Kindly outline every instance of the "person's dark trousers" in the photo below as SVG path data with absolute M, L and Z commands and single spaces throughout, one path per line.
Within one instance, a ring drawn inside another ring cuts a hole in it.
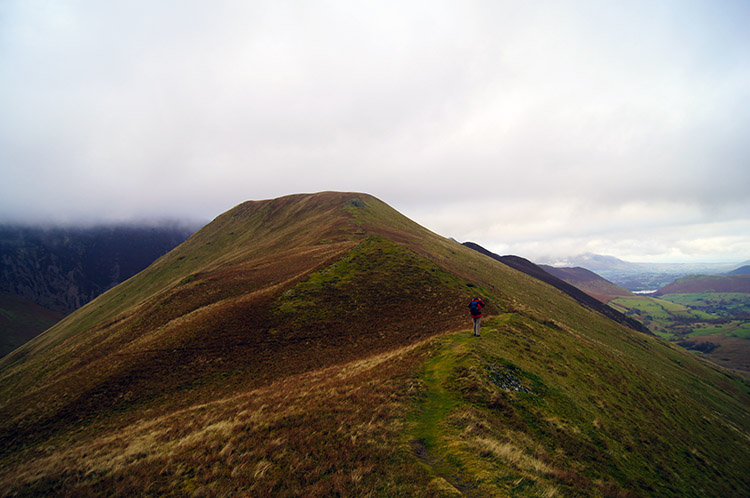
M 479 337 L 480 333 L 480 325 L 481 317 L 473 317 L 474 329 L 474 335 Z

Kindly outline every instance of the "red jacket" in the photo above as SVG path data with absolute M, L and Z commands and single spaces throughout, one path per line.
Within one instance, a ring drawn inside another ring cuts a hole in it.
M 471 313 L 472 318 L 478 318 L 482 316 L 481 311 L 485 304 L 482 300 L 477 298 L 478 299 L 473 299 L 472 302 L 476 302 L 478 303 L 477 310 L 478 308 L 478 312 L 477 314 Z M 469 305 L 470 309 L 471 308 L 471 302 Z

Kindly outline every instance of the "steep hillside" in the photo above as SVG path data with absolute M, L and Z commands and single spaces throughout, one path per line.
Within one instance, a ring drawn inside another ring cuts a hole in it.
M 603 303 L 596 297 L 583 291 L 576 286 L 549 272 L 543 267 L 521 257 L 512 255 L 500 256 L 491 252 L 475 243 L 467 242 L 465 246 L 490 257 L 508 266 L 533 277 L 554 287 L 570 296 L 581 304 L 594 310 L 609 318 L 634 330 L 648 334 L 653 334 L 650 330 L 640 322 Z M 632 294 L 623 289 L 628 295 Z M 580 269 L 586 272 L 588 270 Z
M 544 265 L 540 265 L 542 269 L 578 288 L 602 302 L 606 303 L 617 297 L 628 297 L 633 296 L 633 293 L 603 278 L 591 271 L 581 267 L 567 268 L 553 267 Z
M 0 226 L 0 291 L 17 295 L 50 309 L 66 314 L 71 312 L 105 291 L 147 267 L 156 259 L 183 242 L 195 229 L 170 224 L 153 226 L 103 226 L 88 228 L 44 228 L 25 226 Z
M 744 265 L 728 273 L 728 275 L 750 275 L 750 265 Z
M 547 284 L 422 228 L 370 195 L 332 192 L 245 203 L 223 214 L 144 271 L 91 302 L 0 362 L 0 495 L 355 496 L 745 496 L 750 488 L 744 462 L 750 458 L 750 386 L 744 378 L 710 365 L 680 349 L 615 323 Z M 466 305 L 474 294 L 488 302 L 482 338 L 470 337 Z
M 699 293 L 713 292 L 722 293 L 750 293 L 750 275 L 734 275 L 728 276 L 706 275 L 693 275 L 693 276 L 681 278 L 659 289 L 656 295 Z
M 0 357 L 4 356 L 45 330 L 63 318 L 63 314 L 42 307 L 28 300 L 15 295 L 0 292 Z
M 372 199 L 369 211 L 359 199 L 338 193 L 313 196 L 295 196 L 264 202 L 247 202 L 224 214 L 139 275 L 83 307 L 23 349 L 7 357 L 0 385 L 8 402 L 0 413 L 19 411 L 0 433 L 20 442 L 50 434 L 70 424 L 158 402 L 194 402 L 212 394 L 216 385 L 249 387 L 264 385 L 282 374 L 294 374 L 381 351 L 458 326 L 463 316 L 462 303 L 471 297 L 467 282 L 395 241 L 412 239 L 416 250 L 424 243 L 451 244 L 434 237 L 420 237 L 428 232 Z M 23 407 L 49 399 L 33 416 L 38 426 L 32 425 Z

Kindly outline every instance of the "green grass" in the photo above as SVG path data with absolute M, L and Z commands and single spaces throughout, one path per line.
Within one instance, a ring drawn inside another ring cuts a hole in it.
M 617 298 L 610 303 L 613 307 L 641 321 L 660 337 L 691 347 L 696 346 L 688 340 L 694 337 L 711 336 L 712 350 L 700 350 L 706 353 L 706 357 L 723 365 L 747 371 L 748 365 L 746 359 L 750 353 L 750 343 L 739 341 L 728 341 L 723 338 L 750 338 L 750 321 L 747 317 L 750 310 L 750 294 L 742 293 L 693 293 L 691 294 L 668 294 L 659 298 L 645 297 Z
M 747 313 L 750 309 L 750 293 L 690 293 L 688 294 L 670 294 L 661 296 L 662 300 L 668 301 L 688 307 L 692 309 L 704 311 L 713 315 L 726 316 L 731 316 L 737 313 Z
M 729 463 L 749 451 L 746 445 L 725 432 L 707 403 L 727 403 L 725 415 L 746 413 L 744 408 L 713 381 L 690 374 L 696 360 L 677 354 L 681 367 L 655 373 L 649 365 L 654 355 L 676 356 L 670 349 L 649 338 L 647 350 L 637 354 L 639 368 L 629 368 L 617 351 L 601 344 L 571 342 L 567 332 L 513 313 L 488 320 L 482 338 L 473 338 L 468 330 L 446 336 L 420 375 L 427 391 L 412 411 L 410 437 L 420 445 L 422 461 L 431 474 L 469 496 L 640 496 L 732 496 L 745 487 L 743 471 Z M 700 383 L 713 401 L 695 395 L 690 386 Z M 744 397 L 748 395 L 748 384 L 740 384 Z
M 278 311 L 283 314 L 293 313 L 302 321 L 308 315 L 315 315 L 306 319 L 332 319 L 335 314 L 355 314 L 372 311 L 365 308 L 367 301 L 390 299 L 404 301 L 403 313 L 409 313 L 408 301 L 437 299 L 444 289 L 466 293 L 467 289 L 464 281 L 429 260 L 406 248 L 375 235 L 366 238 L 343 257 L 326 267 L 310 274 L 307 278 L 283 293 L 278 300 Z M 332 302 L 327 306 L 321 306 L 320 297 L 335 294 L 340 303 Z M 377 281 L 375 289 L 372 284 L 364 285 L 365 281 Z
M 686 333 L 685 328 L 691 324 L 700 323 L 717 318 L 715 316 L 700 310 L 693 309 L 686 305 L 667 300 L 650 297 L 620 297 L 611 301 L 610 305 L 622 312 L 639 319 L 658 335 L 664 338 L 671 339 L 678 335 Z
M 727 496 L 747 494 L 750 387 L 745 379 L 660 340 L 622 327 L 539 281 L 430 232 L 370 196 L 328 193 L 243 204 L 223 215 L 153 267 L 92 303 L 8 360 L 0 361 L 0 439 L 3 443 L 0 483 L 7 494 L 82 496 L 134 495 L 293 496 L 482 496 Z M 488 303 L 480 339 L 471 336 L 467 303 L 477 293 Z M 661 310 L 683 310 L 672 303 Z
M 631 310 L 637 310 L 642 316 L 650 316 L 652 320 L 666 320 L 678 314 L 690 314 L 690 310 L 688 307 L 667 301 L 649 297 L 618 297 L 611 302 L 622 309 Z
M 750 339 L 750 321 L 740 320 L 735 320 L 716 326 L 707 325 L 703 327 L 694 329 L 694 332 L 690 336 L 714 335 L 739 338 Z
M 445 431 L 445 420 L 457 402 L 457 398 L 446 388 L 446 381 L 455 367 L 458 358 L 466 352 L 469 341 L 477 339 L 466 333 L 450 335 L 448 339 L 442 342 L 439 352 L 426 362 L 421 378 L 425 384 L 427 394 L 421 403 L 419 411 L 413 419 L 414 427 L 412 434 L 415 439 L 424 443 L 428 451 L 432 452 L 437 450 L 440 437 Z

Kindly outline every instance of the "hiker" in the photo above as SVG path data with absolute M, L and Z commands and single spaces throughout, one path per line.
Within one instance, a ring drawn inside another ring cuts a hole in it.
M 474 335 L 478 337 L 480 335 L 480 331 L 481 311 L 485 304 L 481 299 L 475 297 L 469 305 L 469 309 L 473 320 L 474 328 Z

